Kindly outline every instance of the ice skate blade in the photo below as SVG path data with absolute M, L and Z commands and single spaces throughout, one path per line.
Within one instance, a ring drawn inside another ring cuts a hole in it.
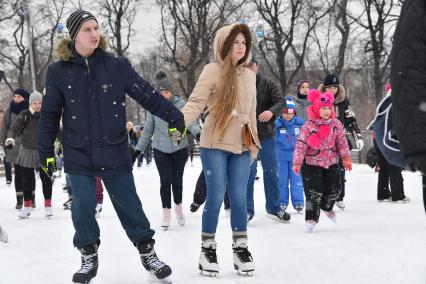
M 167 231 L 169 228 L 169 226 L 161 226 L 161 228 L 165 231 Z
M 172 283 L 172 279 L 171 275 L 168 276 L 162 279 L 158 279 L 156 280 L 160 282 L 158 283 L 170 284 Z
M 266 213 L 267 217 L 273 220 L 283 223 L 290 223 L 291 219 L 287 220 L 285 220 L 281 219 L 276 216 L 272 214 L 267 213 L 267 215 Z
M 237 265 L 234 264 L 234 269 L 237 271 L 238 275 L 246 277 L 253 277 L 253 271 L 256 269 L 240 270 Z
M 203 277 L 204 276 L 213 278 L 218 276 L 216 275 L 220 272 L 219 271 L 211 270 L 207 270 L 203 269 L 201 265 L 199 263 L 199 267 L 200 273 Z

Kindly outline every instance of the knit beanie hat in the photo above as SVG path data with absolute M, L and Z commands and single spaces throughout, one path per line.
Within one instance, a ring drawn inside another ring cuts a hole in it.
M 160 70 L 155 73 L 155 84 L 156 90 L 160 92 L 163 91 L 168 91 L 173 92 L 172 85 L 168 78 L 166 73 L 165 72 L 165 71 Z
M 89 12 L 82 10 L 78 10 L 74 12 L 68 17 L 68 18 L 66 22 L 66 26 L 69 32 L 69 34 L 73 42 L 74 42 L 77 35 L 83 23 L 89 20 L 94 20 L 98 22 L 96 18 Z
M 19 88 L 15 90 L 14 93 L 15 94 L 22 96 L 27 102 L 30 95 L 29 92 L 25 89 L 21 88 Z
M 41 102 L 43 97 L 44 96 L 40 93 L 36 91 L 32 92 L 29 98 L 29 103 L 31 106 L 31 103 L 35 101 L 39 101 Z
M 335 114 L 333 105 L 334 101 L 334 97 L 332 93 L 328 92 L 322 93 L 322 94 L 316 89 L 312 89 L 308 94 L 308 100 L 311 104 L 312 105 L 307 108 L 309 120 L 310 119 L 315 119 L 320 118 L 319 111 L 320 109 L 324 107 L 328 107 L 331 109 L 331 113 L 330 118 L 334 118 Z
M 338 87 L 340 83 L 339 84 L 339 79 L 336 75 L 332 74 L 330 74 L 326 76 L 324 80 L 324 87 L 329 87 L 334 86 Z
M 285 100 L 286 98 L 286 103 L 287 107 L 283 109 L 283 113 L 287 114 L 291 114 L 296 112 L 296 106 L 291 97 L 286 97 Z

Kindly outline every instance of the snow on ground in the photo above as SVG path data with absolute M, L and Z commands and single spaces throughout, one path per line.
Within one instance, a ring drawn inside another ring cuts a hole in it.
M 421 177 L 416 173 L 404 173 L 406 194 L 413 200 L 406 204 L 380 203 L 376 202 L 376 189 L 377 175 L 367 166 L 357 164 L 347 178 L 347 211 L 338 212 L 338 225 L 334 224 L 322 216 L 315 232 L 307 235 L 304 230 L 304 216 L 296 214 L 291 208 L 292 220 L 289 224 L 278 223 L 265 217 L 262 178 L 255 183 L 256 216 L 249 226 L 249 246 L 256 264 L 255 276 L 251 278 L 238 276 L 233 269 L 229 218 L 222 211 L 217 233 L 218 259 L 221 270 L 217 278 L 213 279 L 201 276 L 198 271 L 198 260 L 200 249 L 201 212 L 190 215 L 189 208 L 195 183 L 201 168 L 200 160 L 196 158 L 193 165 L 187 164 L 184 180 L 184 206 L 186 210 L 187 225 L 181 228 L 174 221 L 170 231 L 161 231 L 160 224 L 162 212 L 159 191 L 159 179 L 155 165 L 134 170 L 138 192 L 147 215 L 156 231 L 156 251 L 173 269 L 173 283 L 361 283 L 426 283 L 426 218 L 421 199 Z M 79 253 L 72 245 L 73 229 L 69 211 L 62 210 L 62 204 L 68 196 L 62 192 L 60 180 L 55 183 L 53 199 L 54 217 L 48 220 L 44 217 L 43 200 L 39 181 L 37 181 L 37 206 L 28 220 L 18 220 L 16 211 L 11 209 L 15 205 L 14 188 L 6 186 L 2 178 L 0 189 L 0 224 L 9 232 L 9 240 L 7 244 L 0 243 L 0 284 L 37 283 L 71 283 L 72 274 L 80 267 Z M 128 240 L 119 223 L 108 197 L 106 196 L 102 213 L 98 220 L 101 228 L 100 264 L 98 274 L 93 283 L 156 283 L 142 267 L 136 249 Z

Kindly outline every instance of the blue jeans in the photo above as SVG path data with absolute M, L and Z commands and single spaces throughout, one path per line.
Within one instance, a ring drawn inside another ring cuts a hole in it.
M 144 213 L 139 197 L 136 192 L 133 176 L 131 172 L 122 174 L 111 176 L 102 177 L 105 186 L 122 226 L 125 230 L 128 237 L 133 243 L 137 244 L 152 238 L 155 232 L 150 228 L 150 224 Z M 73 225 L 75 229 L 75 233 L 73 241 L 75 247 L 80 248 L 96 242 L 100 236 L 100 232 L 98 224 L 95 217 L 96 213 L 96 179 L 93 177 L 75 174 L 68 174 L 72 189 L 73 199 L 71 208 Z
M 266 202 L 265 206 L 268 213 L 277 213 L 280 209 L 280 193 L 278 185 L 277 166 L 276 154 L 275 145 L 275 136 L 270 138 L 266 138 L 260 139 L 261 144 L 261 148 L 259 152 L 259 157 L 261 161 L 263 170 L 263 177 L 265 196 Z M 250 174 L 247 186 L 247 213 L 253 217 L 255 213 L 254 208 L 254 200 L 253 196 L 254 192 L 254 181 L 256 176 L 257 170 L 257 159 L 252 164 L 250 170 Z
M 247 211 L 246 186 L 249 174 L 250 158 L 250 153 L 247 151 L 240 154 L 234 154 L 227 151 L 215 149 L 200 148 L 200 154 L 207 187 L 207 197 L 202 216 L 202 233 L 215 234 L 218 222 L 218 218 L 221 206 L 224 198 L 226 184 L 228 186 L 231 211 L 231 226 L 233 231 L 240 232 L 245 232 L 247 229 Z
M 304 196 L 303 189 L 302 174 L 296 175 L 293 171 L 293 161 L 289 161 L 279 160 L 278 163 L 279 183 L 280 195 L 280 201 L 281 205 L 288 206 L 289 202 L 289 190 L 291 197 L 291 202 L 294 207 L 298 205 L 304 206 Z

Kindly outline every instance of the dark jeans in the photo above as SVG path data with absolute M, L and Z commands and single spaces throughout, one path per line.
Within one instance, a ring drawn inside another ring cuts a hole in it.
M 193 202 L 199 205 L 203 205 L 205 201 L 207 196 L 207 188 L 205 178 L 203 170 L 198 177 L 193 197 Z M 230 205 L 228 192 L 228 188 L 226 187 L 224 199 L 224 208 L 226 209 L 230 209 Z
M 182 203 L 183 177 L 185 165 L 188 158 L 188 154 L 186 148 L 177 151 L 172 153 L 165 153 L 158 150 L 154 148 L 154 157 L 156 164 L 160 177 L 160 192 L 162 203 L 162 208 L 171 208 L 171 191 L 173 191 L 173 199 L 175 204 L 179 204 Z
M 33 168 L 21 167 L 21 169 L 23 177 L 23 185 L 24 201 L 28 201 L 32 200 L 35 189 L 35 182 L 36 184 L 35 175 L 35 169 Z M 40 167 L 38 170 L 42 184 L 43 194 L 45 200 L 48 199 L 48 200 L 52 198 L 52 184 L 51 179 Z
M 16 164 L 13 164 L 15 172 L 14 171 L 15 177 L 15 183 L 14 181 L 15 186 L 15 190 L 17 194 L 18 195 L 22 195 L 23 191 L 23 181 L 24 177 L 23 176 L 23 172 L 22 167 Z M 35 190 L 35 187 L 34 188 Z
M 402 173 L 402 169 L 391 164 L 385 159 L 379 148 L 375 145 L 378 157 L 378 161 L 379 171 L 378 176 L 377 199 L 380 200 L 387 199 L 392 196 L 392 201 L 396 201 L 401 200 L 405 198 L 403 180 Z M 390 190 L 389 187 L 389 182 L 390 184 Z
M 321 209 L 327 212 L 331 211 L 339 195 L 341 187 L 340 171 L 340 167 L 336 164 L 327 169 L 317 166 L 308 165 L 304 164 L 302 170 L 302 176 L 304 189 L 306 200 L 306 209 L 305 220 L 312 220 L 319 221 L 320 209 Z
M 12 167 L 11 163 L 7 162 L 4 158 L 3 161 L 5 172 L 6 181 L 10 181 L 11 183 L 12 179 Z
M 263 170 L 263 175 L 264 189 L 266 202 L 265 206 L 268 213 L 274 213 L 280 210 L 280 193 L 278 184 L 277 163 L 275 145 L 275 137 L 270 138 L 264 138 L 260 140 L 261 144 L 261 148 L 259 152 L 259 157 L 261 161 Z M 253 196 L 254 192 L 254 181 L 256 176 L 257 170 L 257 158 L 252 164 L 250 170 L 250 174 L 247 186 L 247 213 L 253 216 L 255 214 L 254 207 L 254 200 Z
M 118 175 L 102 177 L 102 179 L 121 224 L 130 240 L 136 244 L 151 239 L 155 232 L 150 228 L 150 224 L 143 210 L 141 202 L 137 194 L 134 182 L 133 174 L 131 172 Z M 95 217 L 96 213 L 96 178 L 77 174 L 68 174 L 72 189 L 73 196 L 73 200 L 71 208 L 73 225 L 75 229 L 75 233 L 73 241 L 75 247 L 80 248 L 96 242 L 100 236 L 100 230 Z

